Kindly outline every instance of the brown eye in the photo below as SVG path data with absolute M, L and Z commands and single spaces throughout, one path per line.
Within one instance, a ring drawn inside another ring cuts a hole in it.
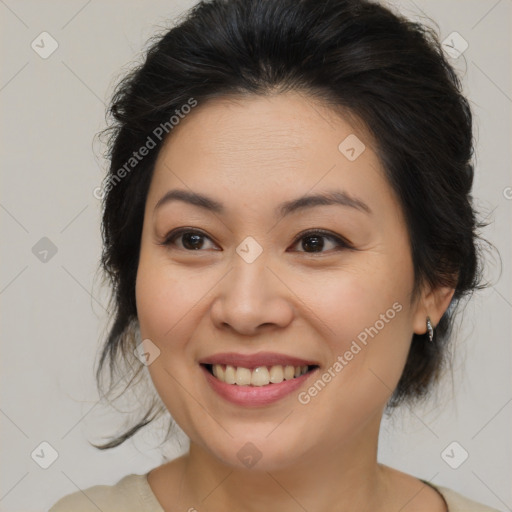
M 189 251 L 199 250 L 204 248 L 204 240 L 209 238 L 202 232 L 185 228 L 169 233 L 162 245 L 169 246 L 177 246 L 177 248 Z M 181 247 L 175 243 L 181 238 Z
M 297 246 L 301 242 L 302 251 L 309 254 L 329 252 L 331 250 L 349 249 L 353 247 L 344 239 L 329 232 L 321 230 L 311 230 L 307 232 L 299 234 L 295 240 L 293 246 Z M 191 252 L 205 249 L 205 240 L 212 241 L 209 237 L 200 231 L 187 228 L 181 228 L 170 233 L 161 245 Z M 181 242 L 177 243 L 179 239 Z
M 322 230 L 316 230 L 302 233 L 295 239 L 294 246 L 301 242 L 301 246 L 306 253 L 319 253 L 326 252 L 330 249 L 338 250 L 352 247 L 345 240 L 329 232 L 326 232 Z M 329 240 L 332 245 L 330 248 L 327 243 L 327 251 L 322 250 L 326 247 L 325 240 Z
M 182 239 L 182 245 L 187 249 L 196 250 L 201 248 L 204 242 L 202 239 L 202 235 L 195 233 L 184 233 L 181 235 Z

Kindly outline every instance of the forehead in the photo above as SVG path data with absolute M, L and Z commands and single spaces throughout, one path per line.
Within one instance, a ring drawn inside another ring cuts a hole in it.
M 192 147 L 202 150 L 221 161 L 243 161 L 246 166 L 251 162 L 245 162 L 247 155 L 256 154 L 263 159 L 266 155 L 273 160 L 277 158 L 281 161 L 308 160 L 315 154 L 322 154 L 327 148 L 331 157 L 338 158 L 338 145 L 343 135 L 356 134 L 368 145 L 373 145 L 368 134 L 347 119 L 336 114 L 334 110 L 312 98 L 300 93 L 288 93 L 268 96 L 227 97 L 210 100 L 197 107 L 174 128 L 168 139 L 169 146 L 181 146 L 183 152 Z M 201 157 L 204 153 L 197 151 L 187 157 Z M 166 143 L 164 150 L 169 147 Z
M 255 96 L 216 99 L 197 106 L 174 127 L 161 149 L 156 164 L 148 201 L 155 204 L 166 190 L 178 187 L 200 192 L 212 191 L 216 195 L 236 202 L 237 198 L 246 202 L 252 199 L 268 202 L 281 202 L 284 196 L 296 197 L 311 191 L 339 188 L 359 197 L 376 195 L 373 201 L 394 201 L 378 158 L 373 150 L 374 143 L 361 124 L 340 116 L 326 105 L 296 92 L 271 96 Z

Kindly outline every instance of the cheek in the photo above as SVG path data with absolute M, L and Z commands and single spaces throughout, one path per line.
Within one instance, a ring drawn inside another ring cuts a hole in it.
M 410 341 L 410 313 L 407 302 L 407 283 L 395 278 L 384 281 L 381 274 L 382 269 L 373 272 L 368 268 L 366 272 L 340 275 L 338 279 L 324 279 L 321 293 L 310 294 L 312 303 L 308 304 L 321 319 L 323 325 L 329 326 L 325 330 L 325 339 L 330 358 L 324 371 L 318 378 L 321 382 L 315 381 L 299 398 L 300 404 L 305 404 L 312 417 L 331 416 L 335 437 L 341 424 L 347 429 L 346 433 L 367 421 L 370 416 L 378 413 L 385 404 L 398 383 L 406 360 Z
M 315 286 L 308 280 L 301 281 L 297 294 L 315 315 L 316 321 L 328 346 L 331 361 L 327 364 L 334 364 L 338 356 L 342 356 L 346 364 L 337 381 L 340 385 L 359 388 L 353 390 L 357 396 L 366 388 L 364 394 L 378 391 L 374 386 L 381 387 L 384 394 L 394 389 L 405 364 L 411 338 L 410 314 L 408 295 L 412 286 L 412 267 L 410 261 L 404 258 L 396 259 L 376 253 L 368 256 L 365 264 L 315 279 Z
M 366 328 L 378 323 L 379 330 L 383 330 L 380 318 L 384 315 L 386 329 L 395 324 L 402 324 L 398 317 L 404 317 L 405 306 L 404 302 L 409 289 L 408 276 L 405 271 L 397 278 L 396 270 L 372 261 L 367 264 L 352 268 L 345 268 L 339 271 L 315 275 L 314 277 L 297 279 L 294 285 L 294 291 L 301 301 L 310 311 L 314 312 L 316 318 L 325 329 L 323 333 L 327 339 L 336 339 L 339 343 L 354 338 Z
M 142 258 L 137 272 L 136 291 L 136 296 L 137 310 L 141 331 L 141 335 L 146 338 L 162 341 L 166 334 L 172 327 L 177 311 L 184 304 L 176 300 L 175 295 L 171 290 L 175 290 L 178 284 L 168 279 L 163 278 L 161 272 L 157 266 L 147 264 Z
M 183 331 L 183 327 L 186 323 L 188 314 L 200 300 L 204 292 L 199 279 L 189 279 L 176 271 L 155 251 L 142 248 L 136 282 L 136 300 L 138 317 L 143 337 L 154 339 L 157 344 L 166 349 L 171 339 L 182 339 L 175 334 L 179 331 Z
M 188 407 L 187 396 L 179 382 L 187 382 L 194 368 L 192 355 L 188 353 L 188 338 L 193 329 L 193 315 L 188 315 L 201 296 L 200 292 L 195 293 L 193 284 L 184 279 L 177 279 L 170 269 L 154 258 L 148 257 L 141 253 L 136 284 L 136 302 L 142 340 L 148 339 L 158 347 L 159 354 L 148 367 L 152 381 L 158 394 L 174 419 L 183 428 L 192 423 L 192 414 Z M 194 414 L 201 414 L 196 410 Z

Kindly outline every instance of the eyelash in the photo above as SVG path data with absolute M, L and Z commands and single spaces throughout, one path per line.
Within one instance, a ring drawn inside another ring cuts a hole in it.
M 337 251 L 345 249 L 353 249 L 353 246 L 346 240 L 328 231 L 320 229 L 314 229 L 299 233 L 292 244 L 294 246 L 303 239 L 317 235 L 321 238 L 326 238 L 336 243 L 337 247 L 332 250 Z M 159 245 L 169 247 L 174 245 L 175 240 L 184 234 L 192 234 L 201 236 L 210 239 L 206 234 L 198 230 L 190 228 L 180 228 L 169 233 Z M 322 254 L 328 253 L 329 251 L 310 252 L 302 251 L 298 251 L 309 255 Z M 179 250 L 183 250 L 187 252 L 197 252 L 195 250 L 183 249 L 179 248 Z M 199 248 L 197 251 L 202 251 Z

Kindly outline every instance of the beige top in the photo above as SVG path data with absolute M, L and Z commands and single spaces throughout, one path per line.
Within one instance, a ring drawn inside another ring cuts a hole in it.
M 165 512 L 153 492 L 147 480 L 147 474 L 140 475 L 130 474 L 121 479 L 118 483 L 112 486 L 98 485 L 65 496 L 52 506 L 49 512 L 96 512 L 100 511 L 105 512 Z M 426 484 L 435 488 L 443 497 L 447 504 L 449 512 L 501 512 L 497 510 L 468 499 L 452 490 L 441 486 L 436 486 L 422 480 Z

